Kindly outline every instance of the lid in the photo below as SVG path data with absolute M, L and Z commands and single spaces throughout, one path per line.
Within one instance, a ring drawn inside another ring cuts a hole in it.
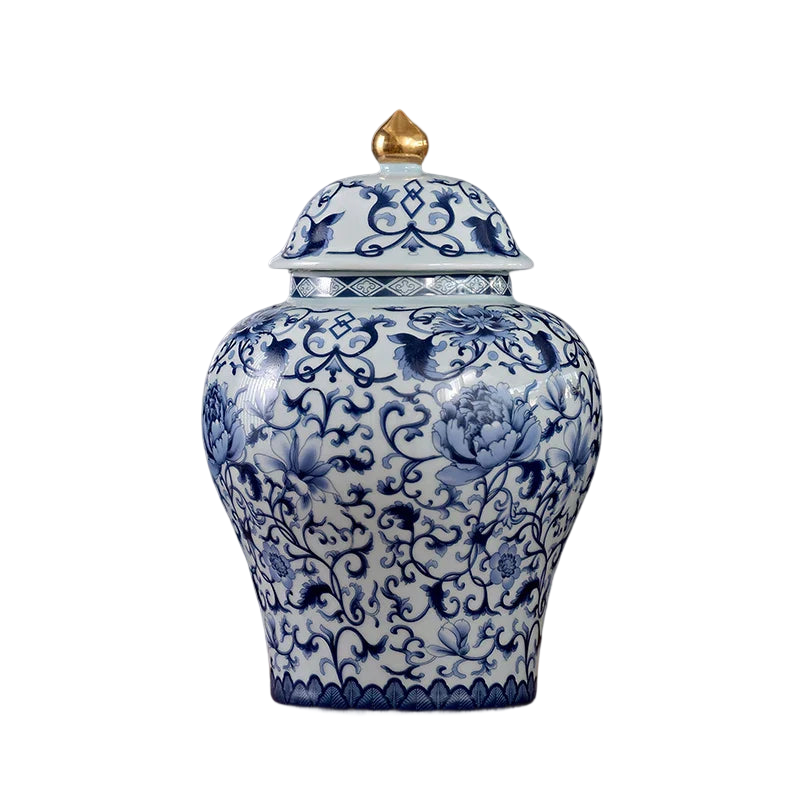
M 271 268 L 340 271 L 368 268 L 373 272 L 416 272 L 446 271 L 495 272 L 532 268 L 532 261 L 518 249 L 507 223 L 495 204 L 483 191 L 467 181 L 424 172 L 421 165 L 428 151 L 427 136 L 399 109 L 375 133 L 372 144 L 373 153 L 380 164 L 380 173 L 354 176 L 328 184 L 309 201 L 297 220 L 284 249 L 270 261 Z

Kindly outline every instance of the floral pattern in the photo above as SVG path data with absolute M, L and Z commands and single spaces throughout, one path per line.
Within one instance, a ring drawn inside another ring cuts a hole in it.
M 438 635 L 441 644 L 429 645 L 428 650 L 435 655 L 442 655 L 446 657 L 453 655 L 461 657 L 466 656 L 470 648 L 469 642 L 470 624 L 464 620 L 459 620 L 455 622 L 445 622 L 439 630 Z
M 278 549 L 272 544 L 268 544 L 265 550 L 262 554 L 262 559 L 266 564 L 272 579 L 276 582 L 282 583 L 286 589 L 291 589 L 296 574 L 290 565 L 289 561 L 279 553 Z
M 504 541 L 500 546 L 499 550 L 489 559 L 490 577 L 493 584 L 501 584 L 506 589 L 510 589 L 521 573 L 521 558 L 517 554 L 516 546 Z
M 226 387 L 215 381 L 208 386 L 203 411 L 203 428 L 204 440 L 209 466 L 213 476 L 218 475 L 222 466 L 230 461 L 236 462 L 244 453 L 245 439 L 243 429 L 239 420 L 240 411 L 227 396 Z
M 529 405 L 520 398 L 515 399 L 511 396 L 508 385 L 488 386 L 482 381 L 461 390 L 454 400 L 443 403 L 441 410 L 441 419 L 435 423 L 432 430 L 434 447 L 452 462 L 435 474 L 443 484 L 458 486 L 475 481 L 505 462 L 519 462 L 531 454 L 541 438 L 541 430 Z
M 452 345 L 466 346 L 474 342 L 490 344 L 499 339 L 515 339 L 515 322 L 500 310 L 470 305 L 451 307 L 440 313 L 432 326 L 432 330 L 438 333 L 450 334 L 449 341 Z
M 401 252 L 415 257 L 424 251 L 448 258 L 475 255 L 517 259 L 521 256 L 506 221 L 492 200 L 480 189 L 465 181 L 424 173 L 417 178 L 398 180 L 384 176 L 366 175 L 330 184 L 317 193 L 306 205 L 298 218 L 280 257 L 290 261 L 311 257 L 344 255 L 365 258 L 379 258 L 389 252 Z
M 294 507 L 299 517 L 305 518 L 311 510 L 312 500 L 323 501 L 325 492 L 334 492 L 332 484 L 326 475 L 332 468 L 332 464 L 320 460 L 322 441 L 320 436 L 311 433 L 301 445 L 297 431 L 293 430 L 289 435 L 283 431 L 277 431 L 271 439 L 272 455 L 259 453 L 254 456 L 255 465 L 267 475 L 278 472 L 278 479 L 283 481 L 289 495 L 294 498 Z
M 263 615 L 270 657 L 272 694 L 278 701 L 346 708 L 479 708 L 528 702 L 534 697 L 542 622 L 555 568 L 593 476 L 601 437 L 600 391 L 592 359 L 573 330 L 552 314 L 507 300 L 483 306 L 465 299 L 464 305 L 425 305 L 427 298 L 362 311 L 339 300 L 312 308 L 295 299 L 259 312 L 236 326 L 221 343 L 208 374 L 203 411 L 203 437 L 211 474 L 245 553 Z M 369 195 L 391 209 L 392 195 Z

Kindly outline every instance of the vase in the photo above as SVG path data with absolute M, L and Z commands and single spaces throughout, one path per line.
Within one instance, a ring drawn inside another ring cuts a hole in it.
M 375 135 L 372 147 L 382 167 L 379 174 L 357 176 L 327 185 L 304 208 L 283 250 L 270 265 L 290 270 L 290 297 L 237 323 L 220 344 L 207 374 L 203 411 L 204 447 L 214 483 L 244 552 L 262 614 L 268 649 L 271 695 L 279 703 L 340 709 L 462 710 L 524 705 L 535 698 L 542 627 L 553 575 L 595 470 L 601 437 L 600 388 L 591 355 L 573 329 L 553 314 L 515 301 L 511 291 L 511 272 L 530 267 L 495 204 L 474 184 L 421 171 L 428 138 L 399 111 Z

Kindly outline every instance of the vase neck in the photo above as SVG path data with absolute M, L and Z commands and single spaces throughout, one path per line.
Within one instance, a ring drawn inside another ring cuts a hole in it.
M 387 298 L 474 296 L 511 297 L 511 285 L 509 273 L 500 271 L 496 273 L 442 273 L 438 274 L 378 273 L 361 272 L 355 273 L 328 273 L 293 271 L 291 275 L 290 298 L 374 297 Z

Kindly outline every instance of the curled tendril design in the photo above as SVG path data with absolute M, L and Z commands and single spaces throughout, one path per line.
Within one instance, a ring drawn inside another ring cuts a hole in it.
M 520 255 L 506 220 L 486 194 L 470 183 L 433 176 L 421 176 L 400 184 L 360 179 L 336 182 L 325 187 L 309 201 L 298 218 L 282 252 L 282 257 L 291 260 L 318 255 L 352 255 L 374 259 L 396 248 L 402 248 L 413 255 L 422 250 L 429 250 L 447 258 L 455 258 L 465 255 L 484 255 L 516 258 Z
M 416 707 L 427 707 L 438 680 L 451 698 L 468 689 L 470 707 L 482 707 L 495 682 L 513 681 L 520 697 L 532 698 L 543 618 L 555 568 L 592 478 L 599 450 L 602 423 L 599 386 L 592 358 L 574 331 L 551 313 L 505 302 L 495 305 L 384 307 L 362 317 L 346 306 L 321 310 L 283 304 L 256 313 L 232 329 L 217 351 L 208 373 L 203 418 L 204 440 L 211 473 L 246 557 L 263 615 L 276 697 L 308 701 L 312 677 L 320 687 L 314 702 L 353 705 L 370 687 L 372 708 L 396 702 L 384 693 L 399 680 L 407 706 L 411 686 L 426 687 Z M 476 191 L 468 202 L 488 202 Z M 340 189 L 328 187 L 329 200 Z

